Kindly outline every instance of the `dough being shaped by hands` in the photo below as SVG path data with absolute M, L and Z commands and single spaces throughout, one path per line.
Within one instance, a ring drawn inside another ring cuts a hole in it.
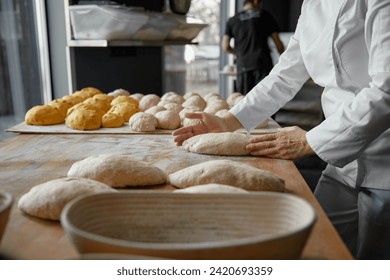
M 219 155 L 232 155 L 239 156 L 244 155 L 248 155 L 251 153 L 245 148 L 249 143 L 249 137 L 243 133 L 229 132 L 223 133 L 210 133 L 200 134 L 187 139 L 183 143 L 183 147 L 187 150 L 194 153 L 204 154 Z
M 168 175 L 168 180 L 170 184 L 178 188 L 185 188 L 196 185 L 208 184 L 212 183 L 228 185 L 244 189 L 250 191 L 268 191 L 283 192 L 285 189 L 285 184 L 283 179 L 269 171 L 259 169 L 246 164 L 228 160 L 211 160 L 182 169 Z
M 37 185 L 33 187 L 18 200 L 18 208 L 25 213 L 35 217 L 56 221 L 60 219 L 61 211 L 68 202 L 80 196 L 104 192 L 116 192 L 111 187 L 98 181 L 82 178 L 71 178 L 67 177 L 53 180 Z
M 101 154 L 103 155 L 92 156 L 88 157 L 73 164 L 67 174 L 70 177 L 78 177 L 87 178 L 99 181 L 112 187 L 119 188 L 130 186 L 136 186 L 157 185 L 166 183 L 167 177 L 165 173 L 160 169 L 152 164 L 139 161 L 134 159 L 132 156 L 123 154 Z

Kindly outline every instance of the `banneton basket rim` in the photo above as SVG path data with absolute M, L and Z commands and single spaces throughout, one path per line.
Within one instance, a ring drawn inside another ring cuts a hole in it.
M 294 235 L 307 229 L 312 227 L 316 220 L 317 216 L 314 207 L 304 199 L 296 195 L 288 193 L 266 192 L 230 193 L 173 193 L 165 191 L 151 191 L 137 190 L 135 191 L 123 191 L 116 193 L 100 193 L 91 195 L 87 195 L 74 199 L 65 206 L 61 214 L 60 222 L 64 230 L 95 242 L 102 243 L 125 248 L 134 249 L 171 251 L 212 249 L 242 246 L 279 239 Z M 72 207 L 86 200 L 90 200 L 99 196 L 121 197 L 124 195 L 136 195 L 138 194 L 165 196 L 171 195 L 189 197 L 209 197 L 214 196 L 218 197 L 229 196 L 272 196 L 287 197 L 305 205 L 309 212 L 309 218 L 305 225 L 282 234 L 275 235 L 271 237 L 267 236 L 249 237 L 217 241 L 186 243 L 168 243 L 146 242 L 132 241 L 108 237 L 86 231 L 78 228 L 69 221 L 67 216 Z
M 0 197 L 0 202 L 3 202 L 1 203 L 0 204 L 0 213 L 1 213 L 5 210 L 10 207 L 13 201 L 13 198 L 11 194 L 7 192 L 4 192 L 0 191 Z M 1 199 L 1 198 L 5 198 L 3 199 Z

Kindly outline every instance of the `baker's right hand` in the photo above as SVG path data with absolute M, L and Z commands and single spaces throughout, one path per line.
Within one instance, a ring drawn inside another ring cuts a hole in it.
M 197 124 L 192 125 L 183 127 L 173 131 L 172 135 L 174 136 L 174 141 L 177 146 L 181 146 L 184 141 L 189 138 L 196 135 L 213 132 L 224 132 L 229 131 L 229 127 L 224 119 L 214 115 L 206 113 L 200 112 L 189 112 L 185 114 L 185 118 L 193 119 L 197 119 L 201 121 Z

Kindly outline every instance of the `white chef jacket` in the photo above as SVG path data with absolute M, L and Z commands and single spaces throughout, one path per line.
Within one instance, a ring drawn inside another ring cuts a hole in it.
M 309 77 L 316 83 L 324 88 L 321 99 L 325 120 L 306 134 L 307 141 L 318 156 L 336 168 L 338 173 L 346 183 L 353 187 L 357 186 L 390 190 L 390 0 L 305 0 L 302 9 L 295 33 L 292 37 L 286 50 L 281 56 L 279 61 L 269 75 L 247 94 L 243 100 L 230 110 L 248 131 L 252 129 L 279 110 L 282 106 L 292 99 Z

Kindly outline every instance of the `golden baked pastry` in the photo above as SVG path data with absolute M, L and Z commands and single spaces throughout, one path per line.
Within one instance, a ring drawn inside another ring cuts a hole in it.
M 80 103 L 85 100 L 85 99 L 80 96 L 75 95 L 71 94 L 73 95 L 67 95 L 62 97 L 61 99 L 67 101 L 73 105 L 75 105 L 79 103 Z
M 111 113 L 113 113 L 122 116 L 125 122 L 127 122 L 130 118 L 133 115 L 139 111 L 137 107 L 136 107 L 131 103 L 125 102 L 121 102 L 123 103 L 119 103 L 111 107 L 112 108 L 108 111 Z
M 111 102 L 111 104 L 112 106 L 120 103 L 127 102 L 132 104 L 137 108 L 139 107 L 139 103 L 136 99 L 126 96 L 117 96 L 119 97 L 115 97 Z
M 90 97 L 82 102 L 84 104 L 89 104 L 93 105 L 97 107 L 101 110 L 105 112 L 107 112 L 111 107 L 110 102 L 106 100 L 100 99 L 95 99 L 94 97 Z
M 102 116 L 106 113 L 97 106 L 91 103 L 86 103 L 82 102 L 75 105 L 68 109 L 67 114 L 67 116 L 71 114 L 73 111 L 81 109 L 92 110 L 96 111 L 96 112 Z
M 119 127 L 123 126 L 124 122 L 124 121 L 123 117 L 117 114 L 115 114 L 111 112 L 107 112 L 107 113 L 103 115 L 102 120 L 102 127 L 111 128 Z
M 65 118 L 66 114 L 68 109 L 73 106 L 71 102 L 61 99 L 56 99 L 48 103 L 48 105 L 59 109 L 63 114 L 64 118 Z
M 67 116 L 65 122 L 67 126 L 73 129 L 80 130 L 92 130 L 97 129 L 101 127 L 101 115 L 94 110 L 80 109 L 76 110 L 74 110 L 71 114 Z
M 59 109 L 55 107 L 48 105 L 40 105 L 32 107 L 30 110 L 28 110 L 25 116 L 25 120 L 26 124 L 31 125 L 51 125 L 64 123 L 65 117 L 62 111 Z

